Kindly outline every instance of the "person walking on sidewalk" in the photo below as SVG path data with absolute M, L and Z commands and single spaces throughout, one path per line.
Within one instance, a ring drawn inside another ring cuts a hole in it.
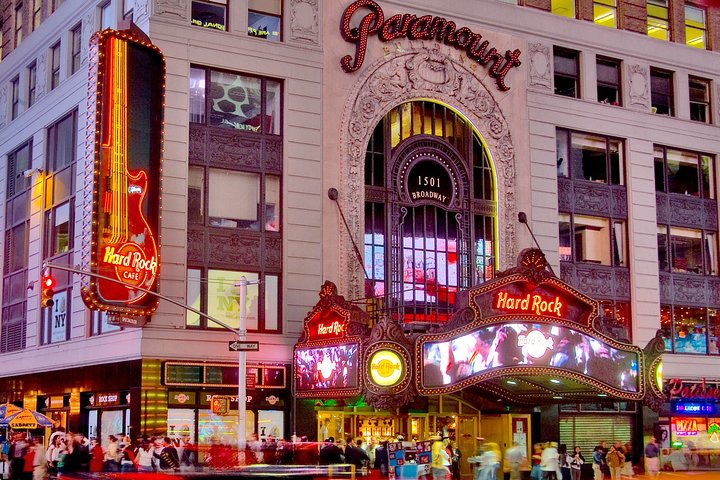
M 650 439 L 650 441 L 645 448 L 646 466 L 646 471 L 650 477 L 655 477 L 659 475 L 659 448 L 656 441 L 656 439 L 653 435 Z

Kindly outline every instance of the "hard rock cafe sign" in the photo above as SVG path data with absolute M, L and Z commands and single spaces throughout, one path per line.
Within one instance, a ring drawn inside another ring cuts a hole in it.
M 369 37 L 376 33 L 380 41 L 386 42 L 405 37 L 411 40 L 434 40 L 453 47 L 464 52 L 469 58 L 483 66 L 489 65 L 489 75 L 494 78 L 499 89 L 505 92 L 511 88 L 505 84 L 505 77 L 512 69 L 522 65 L 519 59 L 521 50 L 507 50 L 503 55 L 478 33 L 474 32 L 468 27 L 458 27 L 455 23 L 442 17 L 426 15 L 422 16 L 407 13 L 392 15 L 386 19 L 383 11 L 379 4 L 372 0 L 358 0 L 346 7 L 341 20 L 341 34 L 344 40 L 355 44 L 356 48 L 355 56 L 347 55 L 341 59 L 341 68 L 348 73 L 358 70 L 364 63 Z M 356 26 L 351 26 L 351 21 L 355 13 L 363 7 L 369 10 Z
M 90 267 L 93 272 L 98 274 L 82 292 L 83 299 L 90 308 L 117 314 L 148 316 L 156 309 L 158 301 L 155 296 L 139 289 L 156 291 L 159 262 L 158 241 L 162 132 L 162 119 L 164 88 L 164 58 L 159 50 L 129 30 L 120 31 L 106 30 L 95 34 L 91 40 L 92 70 L 97 70 L 96 82 L 90 92 L 96 111 L 92 128 L 95 139 L 94 158 L 92 247 Z

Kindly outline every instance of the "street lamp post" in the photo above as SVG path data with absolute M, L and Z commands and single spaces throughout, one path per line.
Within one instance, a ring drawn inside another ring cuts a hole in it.
M 242 459 L 246 441 L 245 435 L 246 413 L 246 354 L 244 350 L 238 349 L 238 424 L 237 428 L 238 460 Z M 242 342 L 246 339 L 246 299 L 248 282 L 246 276 L 241 276 L 240 281 L 235 285 L 240 287 L 239 301 L 240 299 L 240 308 L 238 332 L 238 340 Z

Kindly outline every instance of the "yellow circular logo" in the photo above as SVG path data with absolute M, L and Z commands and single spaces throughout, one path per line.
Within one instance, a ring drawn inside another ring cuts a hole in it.
M 387 387 L 395 385 L 404 377 L 405 367 L 405 363 L 399 354 L 391 350 L 380 350 L 372 354 L 369 364 L 369 371 L 371 379 L 376 385 Z

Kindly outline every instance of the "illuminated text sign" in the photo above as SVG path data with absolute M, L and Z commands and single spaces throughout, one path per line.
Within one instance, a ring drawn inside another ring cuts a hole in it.
M 506 292 L 497 292 L 495 299 L 495 308 L 501 310 L 526 313 L 532 313 L 539 316 L 544 315 L 550 315 L 558 317 L 563 317 L 562 313 L 563 303 L 558 296 L 551 300 L 546 300 L 538 294 L 521 296 L 513 296 Z
M 695 382 L 685 381 L 675 378 L 668 381 L 666 385 L 666 392 L 669 399 L 707 400 L 715 401 L 720 400 L 720 384 L 716 382 Z
M 398 353 L 391 350 L 380 350 L 372 354 L 369 363 L 369 372 L 371 380 L 376 384 L 384 387 L 393 386 L 402 380 L 405 369 L 404 362 Z
M 427 15 L 418 17 L 412 14 L 396 14 L 386 20 L 382 9 L 374 0 L 357 0 L 346 8 L 341 18 L 341 33 L 344 40 L 356 45 L 355 57 L 346 54 L 341 60 L 341 68 L 348 73 L 358 70 L 364 62 L 369 36 L 376 33 L 381 41 L 386 42 L 405 37 L 411 40 L 434 40 L 464 51 L 469 58 L 482 65 L 493 64 L 489 69 L 490 76 L 494 78 L 499 89 L 505 91 L 511 89 L 504 82 L 506 76 L 511 69 L 522 65 L 519 59 L 521 50 L 506 51 L 504 55 L 498 52 L 495 47 L 490 47 L 489 41 L 483 40 L 483 36 L 466 27 L 457 28 L 456 23 L 441 17 L 434 17 Z M 351 27 L 351 18 L 363 6 L 371 11 L 361 19 L 358 27 Z
M 340 336 L 344 333 L 345 329 L 345 325 L 339 321 L 335 321 L 326 324 L 321 322 L 317 324 L 317 337 L 330 336 Z
M 686 419 L 682 418 L 674 418 L 675 428 L 675 434 L 679 436 L 696 436 L 698 433 L 698 425 L 696 420 L 691 418 Z
M 692 403 L 672 403 L 672 412 L 680 414 L 715 414 L 716 409 L 714 404 Z

